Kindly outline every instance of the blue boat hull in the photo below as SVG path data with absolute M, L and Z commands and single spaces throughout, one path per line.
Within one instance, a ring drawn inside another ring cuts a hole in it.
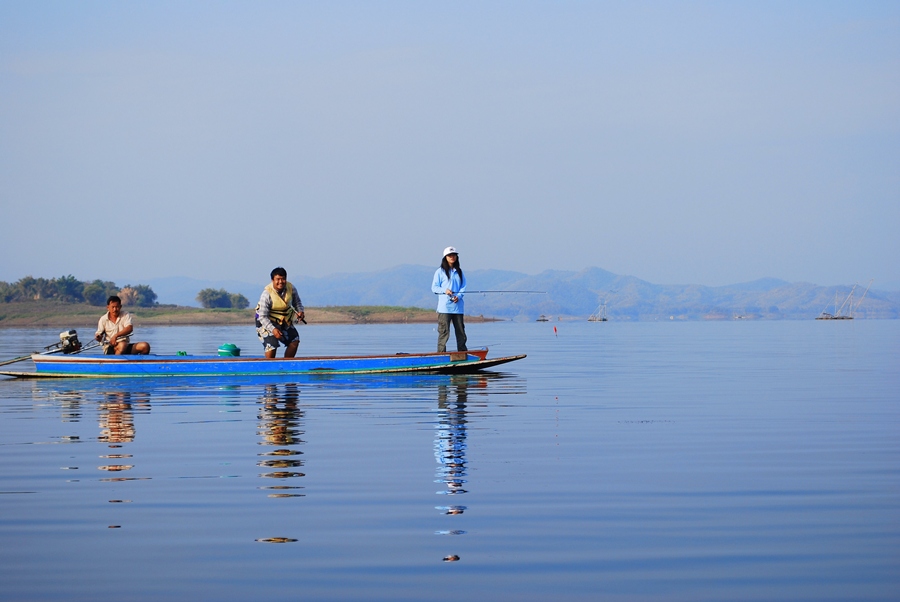
M 143 356 L 91 356 L 71 355 L 65 356 L 33 355 L 36 372 L 0 372 L 6 375 L 21 378 L 85 377 L 100 378 L 127 378 L 185 376 L 252 376 L 318 374 L 413 373 L 470 373 L 524 358 L 524 355 L 487 359 L 487 348 L 465 352 L 405 354 L 366 356 L 300 357 L 270 359 L 254 357 L 186 356 L 147 355 Z

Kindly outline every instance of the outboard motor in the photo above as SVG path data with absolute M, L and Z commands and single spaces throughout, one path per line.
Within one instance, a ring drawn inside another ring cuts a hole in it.
M 76 329 L 60 332 L 60 341 L 44 348 L 48 350 L 54 349 L 62 351 L 65 354 L 75 353 L 81 350 L 82 346 L 78 338 Z

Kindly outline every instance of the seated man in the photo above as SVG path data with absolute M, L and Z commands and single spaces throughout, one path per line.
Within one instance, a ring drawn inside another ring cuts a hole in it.
M 256 309 L 256 326 L 258 335 L 264 347 L 265 357 L 274 359 L 280 342 L 286 346 L 284 357 L 289 358 L 295 357 L 299 344 L 299 335 L 294 325 L 298 321 L 305 321 L 304 307 L 294 286 L 286 280 L 287 272 L 283 267 L 276 267 L 270 274 L 272 281 L 263 291 Z
M 108 355 L 114 354 L 119 355 L 136 355 L 149 354 L 150 346 L 147 342 L 130 343 L 130 336 L 133 332 L 133 328 L 130 314 L 121 312 L 121 299 L 114 295 L 107 299 L 107 313 L 100 318 L 94 339 L 101 343 L 105 337 L 104 353 Z

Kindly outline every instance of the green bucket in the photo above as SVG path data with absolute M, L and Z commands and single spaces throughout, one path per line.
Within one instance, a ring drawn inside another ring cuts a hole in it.
M 233 357 L 240 356 L 240 348 L 233 344 L 228 343 L 223 345 L 218 348 L 218 356 Z

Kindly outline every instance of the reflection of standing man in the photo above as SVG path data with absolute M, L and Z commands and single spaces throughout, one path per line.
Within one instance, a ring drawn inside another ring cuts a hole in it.
M 262 292 L 256 311 L 256 324 L 258 336 L 263 344 L 266 358 L 275 358 L 280 343 L 286 346 L 284 357 L 290 358 L 295 356 L 299 345 L 299 335 L 294 325 L 297 320 L 305 321 L 304 308 L 295 287 L 287 279 L 287 271 L 282 267 L 276 267 L 270 274 L 272 281 Z
M 260 478 L 276 479 L 283 483 L 289 483 L 283 479 L 303 478 L 306 474 L 293 470 L 303 466 L 305 462 L 297 457 L 304 453 L 291 447 L 305 443 L 301 438 L 303 413 L 298 407 L 300 388 L 296 383 L 286 383 L 281 391 L 278 385 L 272 384 L 266 385 L 259 416 L 259 425 L 258 432 L 263 438 L 262 445 L 277 446 L 280 448 L 257 454 L 265 458 L 258 461 L 256 465 L 274 470 L 260 474 Z M 301 493 L 291 491 L 304 489 L 299 484 L 262 485 L 261 489 L 272 491 L 267 497 L 278 498 L 303 497 Z
M 300 389 L 296 383 L 287 383 L 284 387 L 284 392 L 280 393 L 278 385 L 272 384 L 266 385 L 260 415 L 260 433 L 264 436 L 265 444 L 284 446 L 295 445 L 305 443 L 301 438 L 300 421 L 303 417 L 303 413 L 298 407 Z

